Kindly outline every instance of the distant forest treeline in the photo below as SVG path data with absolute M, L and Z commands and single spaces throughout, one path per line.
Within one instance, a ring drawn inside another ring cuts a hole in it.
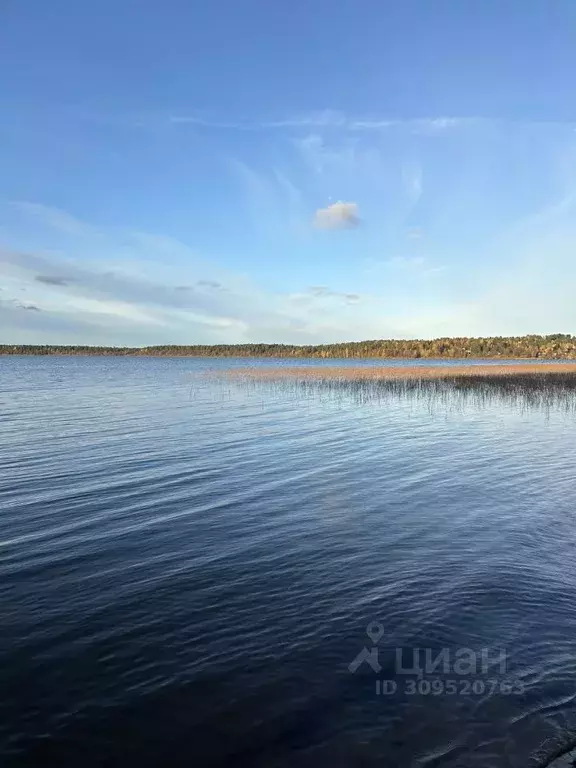
M 521 358 L 566 359 L 576 358 L 576 337 L 567 334 L 540 336 L 468 338 L 464 337 L 427 340 L 377 340 L 306 346 L 275 344 L 199 345 L 182 346 L 178 345 L 152 346 L 139 348 L 86 346 L 31 345 L 0 345 L 0 355 L 89 355 L 112 356 L 141 356 L 240 357 L 325 358 Z

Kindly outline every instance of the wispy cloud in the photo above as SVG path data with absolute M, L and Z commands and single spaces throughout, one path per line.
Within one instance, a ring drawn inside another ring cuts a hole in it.
M 23 201 L 18 201 L 11 203 L 14 207 L 23 213 L 35 219 L 42 224 L 65 235 L 74 236 L 94 236 L 95 230 L 83 222 L 66 212 L 58 208 L 41 204 Z
M 4 289 L 0 287 L 0 311 L 4 312 L 12 310 L 17 310 L 40 311 L 36 305 L 29 303 L 24 303 L 19 299 L 12 296 Z
M 157 343 L 210 343 L 284 340 L 299 343 L 317 343 L 341 334 L 339 309 L 360 300 L 357 294 L 325 290 L 323 297 L 309 295 L 319 305 L 309 311 L 287 294 L 265 291 L 249 280 L 201 262 L 184 243 L 167 236 L 125 231 L 110 233 L 98 230 L 95 235 L 99 244 L 104 244 L 101 262 L 90 262 L 84 259 L 65 258 L 55 253 L 47 254 L 0 249 L 1 308 L 3 313 L 0 342 L 34 341 L 40 343 L 152 344 Z M 111 263 L 110 254 L 118 252 L 118 242 L 137 246 L 146 256 L 137 269 Z M 175 254 L 180 264 L 171 283 L 170 257 Z M 42 315 L 36 322 L 23 316 L 34 314 Z M 26 303 L 19 297 L 26 291 Z
M 524 131 L 517 153 L 507 151 L 514 144 L 515 133 L 487 131 L 482 142 L 482 124 L 454 118 L 410 120 L 360 120 L 329 112 L 268 124 L 269 136 L 215 137 L 205 144 L 199 132 L 192 143 L 199 152 L 210 146 L 219 184 L 227 185 L 225 227 L 208 226 L 220 202 L 207 194 L 189 219 L 183 216 L 177 225 L 235 268 L 204 259 L 186 243 L 166 235 L 119 228 L 100 228 L 58 208 L 34 202 L 13 203 L 1 209 L 0 234 L 9 248 L 0 256 L 1 338 L 11 342 L 22 330 L 44 341 L 50 333 L 96 342 L 131 343 L 278 341 L 305 343 L 388 335 L 455 333 L 545 329 L 554 321 L 558 330 L 572 330 L 575 317 L 567 286 L 574 284 L 573 245 L 575 197 L 573 179 L 553 178 L 552 166 L 570 167 L 560 149 L 574 147 L 574 131 Z M 545 146 L 531 166 L 530 150 L 534 136 L 536 148 Z M 448 138 L 472 125 L 471 134 Z M 143 219 L 150 209 L 144 202 L 139 212 Z M 538 290 L 552 297 L 539 301 Z M 238 158 L 227 166 L 222 158 Z M 506 232 L 505 243 L 494 244 Z M 313 285 L 298 292 L 298 285 Z
M 369 142 L 361 141 L 360 137 L 347 134 L 327 137 L 317 132 L 299 136 L 293 137 L 292 142 L 304 163 L 310 171 L 327 181 L 329 177 L 344 179 L 357 185 L 361 182 L 372 183 L 381 179 L 383 174 L 382 155 L 378 144 L 373 145 Z
M 332 290 L 327 286 L 310 286 L 305 292 L 292 294 L 289 297 L 290 301 L 302 304 L 310 304 L 318 300 L 336 300 L 338 303 L 351 305 L 356 304 L 361 301 L 363 297 L 357 293 L 351 293 Z
M 223 290 L 224 286 L 220 282 L 212 280 L 200 280 L 195 284 L 201 288 L 207 288 L 215 290 Z
M 423 277 L 446 271 L 445 265 L 435 263 L 423 256 L 396 256 L 388 259 L 369 259 L 365 260 L 365 269 L 366 273 L 371 274 L 386 272 L 393 273 L 399 273 L 405 278 L 410 276 L 415 277 Z
M 69 281 L 67 278 L 55 276 L 45 275 L 36 275 L 34 279 L 38 282 L 47 285 L 64 287 L 68 285 Z
M 423 193 L 423 174 L 421 164 L 413 162 L 402 167 L 402 182 L 406 194 L 412 207 L 416 205 L 420 199 Z
M 358 132 L 374 131 L 379 132 L 394 128 L 406 128 L 411 131 L 431 135 L 467 127 L 483 122 L 495 122 L 483 118 L 464 116 L 431 116 L 406 118 L 388 117 L 363 117 L 351 116 L 337 110 L 325 109 L 301 114 L 297 114 L 276 119 L 245 120 L 223 119 L 205 114 L 196 113 L 184 114 L 174 114 L 167 117 L 167 122 L 174 126 L 194 126 L 217 129 L 241 131 L 254 131 L 298 129 L 306 130 L 317 129 L 337 129 Z
M 4 309 L 8 307 L 15 308 L 20 310 L 29 311 L 41 311 L 37 305 L 28 303 L 24 303 L 16 299 L 7 299 L 9 300 L 0 299 L 0 309 Z
M 189 114 L 191 115 L 172 115 L 168 117 L 168 122 L 173 125 L 188 125 L 204 127 L 216 129 L 247 130 L 254 130 L 256 125 L 234 121 L 219 120 L 215 118 L 209 118 L 199 115 Z M 139 125 L 145 124 L 145 120 L 139 119 Z
M 248 219 L 254 231 L 261 237 L 276 238 L 279 232 L 289 230 L 296 232 L 304 230 L 306 226 L 304 199 L 302 193 L 286 172 L 276 167 L 256 168 L 246 162 L 234 158 L 227 161 L 240 185 L 242 203 Z
M 314 217 L 314 226 L 319 229 L 329 230 L 350 229 L 359 226 L 360 221 L 358 205 L 354 202 L 346 202 L 340 201 L 317 210 Z

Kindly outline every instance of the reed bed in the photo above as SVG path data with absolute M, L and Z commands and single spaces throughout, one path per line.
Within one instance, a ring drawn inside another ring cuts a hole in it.
M 437 366 L 414 365 L 408 366 L 305 366 L 243 367 L 230 372 L 232 376 L 252 377 L 258 379 L 269 379 L 360 380 L 417 379 L 446 379 L 461 378 L 531 376 L 539 380 L 543 377 L 561 374 L 573 375 L 576 383 L 576 363 L 520 363 L 522 364 Z
M 430 405 L 443 404 L 451 408 L 468 404 L 486 406 L 498 400 L 514 405 L 548 410 L 555 409 L 576 412 L 576 364 L 515 364 L 507 365 L 356 367 L 351 366 L 245 367 L 226 372 L 225 377 L 254 390 L 266 390 L 278 395 L 309 399 L 326 397 L 339 400 L 352 398 L 356 403 L 366 404 L 395 397 L 402 397 L 426 401 Z

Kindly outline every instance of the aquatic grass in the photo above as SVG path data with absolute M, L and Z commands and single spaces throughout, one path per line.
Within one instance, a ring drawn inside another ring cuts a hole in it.
M 310 367 L 246 368 L 226 372 L 225 377 L 251 390 L 268 391 L 275 394 L 305 399 L 324 398 L 341 401 L 352 398 L 354 403 L 365 404 L 397 398 L 407 398 L 427 402 L 430 406 L 441 405 L 451 408 L 467 405 L 487 406 L 498 401 L 522 408 L 552 409 L 576 412 L 576 366 L 567 364 L 533 365 L 487 366 L 483 365 L 455 367 L 443 366 L 369 367 L 332 367 L 314 366 Z

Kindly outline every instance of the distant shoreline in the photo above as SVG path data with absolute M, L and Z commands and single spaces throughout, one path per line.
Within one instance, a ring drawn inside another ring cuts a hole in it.
M 295 357 L 286 355 L 239 355 L 229 354 L 225 355 L 211 354 L 157 354 L 149 352 L 135 353 L 116 353 L 66 352 L 38 353 L 34 352 L 0 352 L 0 357 L 116 357 L 137 358 L 202 359 L 258 359 L 281 360 L 290 359 L 299 360 L 341 360 L 347 358 L 310 356 Z M 371 356 L 348 358 L 359 360 L 390 361 L 394 360 L 408 362 L 428 361 L 432 362 L 436 361 L 485 360 L 503 361 L 503 365 L 508 364 L 504 361 L 514 361 L 532 363 L 537 360 L 547 363 L 547 367 L 556 363 L 561 364 L 571 358 L 563 357 L 519 357 L 511 356 L 477 357 L 432 357 L 424 358 L 392 356 L 388 357 Z M 573 364 L 576 365 L 576 357 Z
M 0 344 L 0 356 L 22 355 L 41 356 L 179 357 L 240 358 L 337 359 L 428 360 L 446 359 L 451 360 L 476 359 L 499 360 L 576 360 L 576 337 L 568 334 L 553 334 L 543 336 L 535 335 L 516 337 L 446 337 L 434 339 L 384 339 L 314 345 L 266 344 L 162 345 L 139 347 L 121 347 L 78 345 L 52 345 Z

